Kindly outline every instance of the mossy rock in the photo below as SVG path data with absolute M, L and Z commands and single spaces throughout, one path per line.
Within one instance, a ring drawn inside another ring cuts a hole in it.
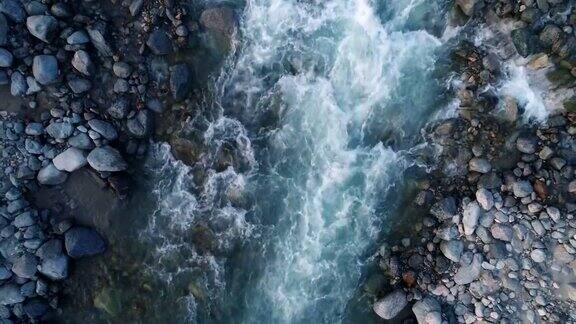
M 105 287 L 95 296 L 94 301 L 94 305 L 95 307 L 104 311 L 112 316 L 116 316 L 120 313 L 122 308 L 119 294 L 111 288 Z
M 553 85 L 558 86 L 567 86 L 573 84 L 575 80 L 569 70 L 563 69 L 556 69 L 556 70 L 549 72 L 546 76 L 547 78 Z
M 564 109 L 568 112 L 572 112 L 572 113 L 576 112 L 576 98 L 571 98 L 563 103 L 563 105 Z

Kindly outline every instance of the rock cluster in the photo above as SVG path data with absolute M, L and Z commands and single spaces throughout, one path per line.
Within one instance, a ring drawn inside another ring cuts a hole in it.
M 548 79 L 555 87 L 570 90 L 573 86 L 572 63 L 576 53 L 573 25 L 576 13 L 567 1 L 516 1 L 458 0 L 454 3 L 462 13 L 481 22 L 497 23 L 499 18 L 512 19 L 511 43 L 506 43 L 507 35 L 500 35 L 498 47 L 510 49 L 506 58 L 487 48 L 463 41 L 453 54 L 461 81 L 455 90 L 460 104 L 457 118 L 436 122 L 426 130 L 426 140 L 435 148 L 436 170 L 432 180 L 423 181 L 414 203 L 425 215 L 415 226 L 415 235 L 400 242 L 387 242 L 379 249 L 380 264 L 387 286 L 373 305 L 375 313 L 386 320 L 396 318 L 405 307 L 410 307 L 418 323 L 531 322 L 575 322 L 573 310 L 576 305 L 576 179 L 576 118 L 570 105 L 565 102 L 563 107 L 550 107 L 557 112 L 541 124 L 519 124 L 525 108 L 514 99 L 494 92 L 503 73 L 500 63 L 514 55 L 525 57 L 531 68 L 538 69 L 546 66 Z

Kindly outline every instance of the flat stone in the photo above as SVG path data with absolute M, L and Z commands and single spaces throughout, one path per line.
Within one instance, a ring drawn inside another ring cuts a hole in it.
M 62 171 L 72 172 L 81 168 L 87 164 L 87 161 L 85 153 L 79 149 L 74 147 L 71 147 L 66 150 L 58 155 L 53 159 L 54 166 L 59 170 Z
M 100 234 L 91 228 L 77 226 L 68 230 L 65 234 L 65 245 L 68 255 L 73 258 L 80 258 L 86 256 L 90 256 L 102 253 L 106 250 L 106 245 Z
M 408 303 L 406 294 L 400 289 L 391 293 L 385 297 L 379 300 L 374 304 L 373 309 L 376 314 L 380 317 L 387 320 L 395 318 L 406 306 Z

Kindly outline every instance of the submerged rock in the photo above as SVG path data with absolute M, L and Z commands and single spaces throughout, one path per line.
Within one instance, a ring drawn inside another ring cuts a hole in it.
M 95 255 L 102 253 L 106 250 L 106 244 L 100 234 L 93 229 L 85 227 L 76 226 L 68 230 L 65 234 L 65 245 L 68 255 L 73 258 L 78 258 Z

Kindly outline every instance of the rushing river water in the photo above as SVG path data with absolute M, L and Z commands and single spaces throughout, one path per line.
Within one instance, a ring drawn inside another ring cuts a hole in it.
M 141 321 L 217 323 L 316 323 L 367 322 L 373 320 L 369 302 L 355 304 L 366 271 L 382 237 L 393 226 L 409 168 L 413 164 L 408 153 L 419 141 L 421 127 L 447 105 L 447 77 L 439 68 L 448 51 L 446 26 L 447 0 L 338 0 L 316 1 L 286 0 L 249 0 L 240 15 L 239 42 L 214 86 L 216 115 L 191 122 L 188 132 L 206 149 L 200 160 L 206 169 L 199 172 L 172 158 L 167 144 L 154 146 L 146 165 L 149 175 L 139 196 L 132 199 L 133 209 L 128 208 L 127 214 L 136 214 L 145 224 L 138 237 L 139 250 L 146 250 L 144 261 L 138 261 L 138 253 L 126 254 L 127 263 L 129 258 L 161 284 L 138 294 L 151 296 L 145 311 L 153 315 Z M 131 291 L 143 283 L 121 279 L 118 290 Z
M 411 164 L 404 151 L 414 145 L 421 127 L 442 105 L 444 88 L 433 72 L 443 47 L 444 1 L 406 0 L 371 2 L 366 0 L 303 1 L 289 0 L 254 0 L 248 2 L 241 18 L 240 44 L 216 85 L 217 102 L 222 108 L 222 115 L 210 124 L 203 135 L 209 161 L 229 147 L 235 160 L 226 170 L 208 172 L 206 185 L 201 193 L 193 196 L 183 184 L 190 178 L 185 166 L 171 162 L 160 167 L 163 181 L 157 189 L 160 205 L 146 236 L 158 236 L 163 243 L 158 258 L 172 258 L 171 253 L 179 253 L 187 242 L 173 232 L 204 223 L 215 242 L 217 253 L 200 253 L 195 246 L 193 256 L 177 271 L 202 264 L 208 269 L 202 281 L 219 316 L 195 318 L 201 321 L 252 323 L 330 323 L 342 321 L 347 317 L 347 305 L 359 288 L 362 275 L 381 234 L 392 225 L 386 221 L 397 206 L 397 197 L 403 186 L 404 170 Z M 168 219 L 168 226 L 157 225 Z

